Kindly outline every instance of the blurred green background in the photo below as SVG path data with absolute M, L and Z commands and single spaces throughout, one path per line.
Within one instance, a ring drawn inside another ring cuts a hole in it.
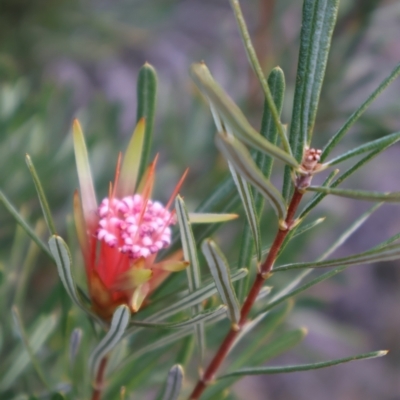
M 155 198 L 166 200 L 186 166 L 191 171 L 181 193 L 192 210 L 227 173 L 226 165 L 215 149 L 213 142 L 214 128 L 209 112 L 191 82 L 188 71 L 192 62 L 204 60 L 215 77 L 242 108 L 255 127 L 260 125 L 263 96 L 248 65 L 228 0 L 124 0 L 118 1 L 58 0 L 0 0 L 0 188 L 34 226 L 42 212 L 23 156 L 29 152 L 43 182 L 60 234 L 67 235 L 73 192 L 78 185 L 73 156 L 70 130 L 72 119 L 78 117 L 83 125 L 88 145 L 98 196 L 106 195 L 108 183 L 113 177 L 117 153 L 124 148 L 136 122 L 136 79 L 139 68 L 147 61 L 156 68 L 159 77 L 158 98 L 153 153 L 160 153 Z M 391 349 L 386 358 L 317 371 L 270 377 L 243 379 L 235 389 L 247 399 L 299 400 L 312 398 L 323 400 L 337 399 L 394 400 L 400 397 L 400 275 L 395 262 L 350 269 L 339 280 L 323 284 L 300 298 L 289 323 L 309 327 L 310 333 L 303 346 L 276 361 L 288 363 L 306 361 L 309 353 L 330 358 L 376 349 Z M 319 110 L 314 144 L 321 147 L 335 131 L 400 60 L 400 3 L 395 0 L 342 0 Z M 301 20 L 301 1 L 248 0 L 241 2 L 256 49 L 266 73 L 277 64 L 285 71 L 287 88 L 282 121 L 290 122 Z M 22 248 L 10 248 L 16 236 L 15 223 L 2 206 L 0 212 L 0 262 L 15 270 L 5 303 L 10 306 L 17 298 L 27 321 L 34 319 L 36 309 L 60 291 L 55 269 L 44 256 L 39 256 L 40 262 L 28 267 L 23 263 Z M 322 253 L 348 223 L 368 208 L 368 204 L 328 197 L 318 209 L 318 215 L 327 215 L 327 221 L 314 234 L 292 246 L 291 260 L 308 260 Z M 396 80 L 371 107 L 338 148 L 337 152 L 400 129 L 400 82 Z M 400 211 L 394 206 L 383 207 L 336 255 L 340 256 L 361 251 L 398 232 L 400 225 Z M 347 185 L 370 190 L 399 190 L 398 166 L 399 148 L 398 144 L 354 177 Z M 220 231 L 219 239 L 227 253 L 235 259 L 235 238 L 242 227 L 243 219 Z

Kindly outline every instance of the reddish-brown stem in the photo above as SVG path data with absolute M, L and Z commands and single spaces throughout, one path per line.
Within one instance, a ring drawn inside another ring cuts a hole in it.
M 211 362 L 205 372 L 201 380 L 199 380 L 190 397 L 190 400 L 195 400 L 199 399 L 206 387 L 214 378 L 215 374 L 226 357 L 243 325 L 246 323 L 248 315 L 272 268 L 278 253 L 285 238 L 293 225 L 295 213 L 304 193 L 296 189 L 289 205 L 287 215 L 285 221 L 286 227 L 279 229 L 271 246 L 267 257 L 260 269 L 242 307 L 241 312 L 241 317 L 239 323 L 239 330 L 231 329 L 228 333 Z
M 96 377 L 95 384 L 92 396 L 92 400 L 100 400 L 102 392 L 104 385 L 104 376 L 107 363 L 108 359 L 106 355 L 101 361 L 98 369 Z

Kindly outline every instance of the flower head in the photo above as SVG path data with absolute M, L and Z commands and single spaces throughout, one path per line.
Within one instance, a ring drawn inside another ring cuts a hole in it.
M 74 198 L 74 213 L 78 236 L 84 258 L 89 290 L 93 310 L 103 318 L 108 319 L 119 304 L 127 304 L 133 312 L 137 312 L 147 295 L 159 285 L 171 271 L 177 271 L 187 267 L 187 262 L 181 261 L 182 255 L 181 250 L 163 262 L 156 262 L 157 253 L 171 244 L 171 225 L 175 224 L 175 212 L 168 210 L 180 187 L 186 174 L 181 179 L 173 192 L 170 200 L 166 206 L 151 199 L 157 157 L 145 173 L 141 182 L 137 183 L 144 133 L 144 120 L 140 120 L 135 130 L 121 166 L 122 155 L 118 159 L 114 183 L 110 185 L 109 193 L 98 206 L 93 186 L 85 143 L 79 123 L 74 121 L 74 146 L 80 186 L 80 193 L 76 192 Z

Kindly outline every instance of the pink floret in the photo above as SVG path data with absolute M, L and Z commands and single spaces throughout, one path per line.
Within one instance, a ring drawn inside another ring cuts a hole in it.
M 111 247 L 117 247 L 121 253 L 128 254 L 130 258 L 137 259 L 141 257 L 145 258 L 169 246 L 171 242 L 171 230 L 169 226 L 175 224 L 175 218 L 161 203 L 150 201 L 145 202 L 141 195 L 136 194 L 133 196 L 126 196 L 122 200 L 114 198 L 110 201 L 107 197 L 102 201 L 98 210 L 98 214 L 100 218 L 98 224 L 97 239 L 104 242 Z

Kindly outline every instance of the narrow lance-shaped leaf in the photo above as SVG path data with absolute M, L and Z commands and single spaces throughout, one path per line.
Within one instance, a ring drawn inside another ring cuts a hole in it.
M 264 93 L 266 103 L 268 107 L 277 132 L 278 132 L 284 148 L 287 153 L 291 154 L 290 146 L 284 129 L 281 123 L 278 108 L 275 103 L 270 87 L 265 78 L 264 73 L 259 62 L 248 31 L 241 9 L 240 4 L 238 0 L 230 0 L 244 45 L 250 63 L 259 81 Z
M 35 168 L 29 155 L 26 155 L 26 162 L 33 179 L 40 203 L 45 220 L 50 233 L 52 235 L 56 234 L 55 224 L 54 223 L 50 210 L 45 194 L 38 175 Z
M 223 379 L 235 376 L 260 375 L 267 374 L 273 374 L 306 371 L 310 370 L 323 368 L 332 366 L 348 362 L 365 359 L 370 359 L 380 357 L 386 355 L 389 351 L 378 351 L 376 352 L 366 353 L 350 357 L 343 358 L 322 362 L 307 364 L 297 365 L 278 367 L 267 367 L 245 368 L 222 375 L 217 379 Z
M 146 122 L 143 146 L 137 182 L 140 182 L 149 163 L 149 159 L 153 133 L 154 125 L 156 103 L 157 87 L 157 73 L 153 66 L 147 63 L 145 63 L 140 69 L 137 82 L 137 119 L 138 123 L 143 117 Z
M 347 268 L 347 266 L 342 266 L 334 270 L 321 275 L 309 282 L 295 289 L 314 269 L 308 269 L 304 270 L 286 286 L 275 294 L 269 301 L 264 311 L 266 311 L 274 307 L 283 301 L 294 296 L 315 285 L 323 281 L 332 277 Z M 374 206 L 364 213 L 352 223 L 326 251 L 319 257 L 318 261 L 323 261 L 339 248 L 352 234 L 360 228 L 363 224 L 382 204 L 381 203 Z M 386 241 L 382 243 L 382 247 L 392 243 Z
M 296 329 L 283 333 L 268 343 L 258 352 L 256 352 L 252 359 L 257 365 L 278 356 L 286 352 L 301 343 L 308 333 L 307 329 L 303 327 Z
M 184 203 L 182 198 L 178 195 L 175 201 L 175 207 L 177 215 L 181 236 L 182 245 L 184 256 L 185 261 L 190 262 L 190 268 L 187 269 L 188 275 L 189 290 L 192 291 L 200 287 L 200 276 L 196 245 L 190 223 L 188 214 Z
M 286 212 L 286 205 L 280 193 L 267 178 L 265 178 L 255 164 L 248 151 L 238 140 L 231 136 L 225 136 L 219 133 L 216 137 L 216 142 L 217 146 L 229 162 L 231 162 L 236 171 L 245 179 L 255 187 L 270 203 L 281 221 L 285 220 Z
M 327 272 L 297 288 L 295 287 L 309 274 L 309 270 L 304 271 L 303 273 L 286 287 L 280 291 L 268 302 L 266 306 L 261 308 L 260 312 L 266 312 L 272 309 L 283 302 L 299 294 L 323 281 L 327 280 L 341 272 L 347 267 L 343 266 L 331 271 Z
M 377 262 L 394 260 L 400 258 L 400 244 L 394 244 L 383 247 L 380 247 L 347 257 L 339 258 L 330 260 L 313 262 L 297 263 L 287 264 L 274 268 L 272 272 L 284 271 L 293 269 L 310 268 L 323 268 L 348 265 L 354 265 L 363 263 L 367 264 Z
M 218 118 L 215 125 L 220 125 L 218 119 L 220 119 L 226 127 L 242 141 L 260 151 L 279 159 L 288 165 L 294 168 L 299 168 L 299 165 L 293 157 L 283 150 L 264 139 L 249 123 L 241 111 L 218 84 L 214 80 L 205 64 L 193 64 L 191 68 L 192 76 L 204 93 L 212 105 L 214 113 Z
M 268 85 L 270 88 L 273 99 L 277 110 L 280 116 L 282 111 L 285 91 L 285 77 L 281 68 L 275 67 L 268 76 Z M 260 130 L 260 134 L 273 144 L 276 144 L 278 138 L 276 125 L 275 124 L 269 107 L 266 100 L 264 102 L 264 108 Z M 269 179 L 271 174 L 274 158 L 260 152 L 258 152 L 255 160 L 257 165 L 263 173 L 265 177 Z M 284 132 L 287 129 L 283 126 Z
M 305 0 L 303 4 L 302 25 L 300 40 L 300 48 L 296 80 L 295 93 L 293 103 L 293 109 L 289 136 L 289 140 L 295 159 L 300 162 L 303 155 L 304 147 L 311 142 L 317 109 L 328 57 L 333 30 L 336 20 L 339 0 Z M 283 195 L 286 200 L 289 198 L 292 190 L 290 169 L 286 168 L 283 187 L 284 189 Z
M 117 194 L 120 198 L 134 193 L 138 180 L 139 171 L 143 150 L 146 122 L 144 118 L 141 118 L 137 124 L 129 143 L 123 159 L 120 175 L 118 183 Z
M 247 363 L 254 365 L 259 365 L 265 363 L 270 359 L 288 351 L 289 350 L 300 343 L 304 338 L 307 332 L 308 331 L 302 328 L 283 333 L 271 341 L 265 343 L 263 336 L 258 335 L 254 337 L 254 341 L 250 345 L 250 351 L 243 352 L 233 363 L 232 368 L 239 368 Z M 217 376 L 217 381 L 208 389 L 205 396 L 206 400 L 211 398 L 211 399 L 216 400 L 221 398 L 221 391 L 231 386 L 235 382 L 242 376 L 233 376 L 229 379 L 225 380 L 221 380 Z M 210 397 L 210 395 L 214 395 L 216 397 Z M 261 332 L 262 334 L 262 329 L 260 326 Z
M 20 348 L 16 351 L 11 353 L 9 358 L 2 360 L 2 364 L 9 365 L 9 368 L 5 371 L 0 379 L 0 390 L 5 391 L 12 386 L 12 385 L 24 371 L 30 362 L 30 359 L 26 348 Z M 28 334 L 29 341 L 33 354 L 36 354 L 54 331 L 57 325 L 57 317 L 54 315 L 44 317 L 40 317 L 33 328 Z
M 204 311 L 190 318 L 177 322 L 166 323 L 160 322 L 149 322 L 143 321 L 133 320 L 129 323 L 133 326 L 137 326 L 146 328 L 157 329 L 180 329 L 190 327 L 194 327 L 200 323 L 205 322 L 218 316 L 226 314 L 227 310 L 226 306 L 221 306 L 214 309 Z
M 279 116 L 282 110 L 285 88 L 285 79 L 283 71 L 279 67 L 275 67 L 268 76 L 268 85 L 271 91 L 272 96 L 279 114 Z M 255 246 L 252 237 L 252 231 L 250 225 L 246 223 L 244 227 L 241 242 L 238 261 L 238 267 L 250 267 L 252 262 Z M 267 100 L 265 100 L 263 113 L 260 130 L 260 134 L 273 144 L 277 143 L 277 128 L 274 122 Z M 255 152 L 255 162 L 257 166 L 261 171 L 265 178 L 269 179 L 272 171 L 274 158 L 261 152 Z M 246 279 L 240 281 L 236 286 L 236 290 L 240 304 L 242 304 L 249 289 L 251 276 L 249 274 Z M 254 194 L 255 213 L 260 221 L 262 214 L 264 206 L 264 198 L 257 190 Z
M 157 350 L 158 351 L 163 348 L 175 342 L 180 341 L 190 335 L 191 337 L 193 334 L 193 329 L 189 328 L 178 330 L 173 330 L 169 332 L 166 332 L 157 339 L 139 348 L 134 352 L 124 359 L 122 363 L 118 366 L 118 370 L 123 368 L 131 362 L 136 359 L 137 359 L 143 355 Z M 139 328 L 135 327 L 135 332 Z M 131 330 L 126 331 L 129 333 Z
M 235 214 L 221 213 L 222 214 L 214 213 L 188 213 L 189 219 L 189 221 L 193 224 L 201 224 L 220 223 L 230 221 L 238 218 L 239 214 Z
M 30 361 L 34 368 L 39 378 L 43 384 L 50 392 L 51 386 L 47 379 L 47 377 L 37 359 L 33 350 L 30 342 L 28 336 L 25 331 L 20 314 L 16 306 L 13 306 L 12 313 L 16 328 L 18 332 L 24 346 L 29 356 Z
M 189 219 L 189 217 L 183 199 L 178 195 L 175 200 L 175 209 L 177 214 L 185 262 L 187 260 L 190 264 L 186 271 L 188 280 L 189 291 L 192 292 L 200 288 L 201 283 L 200 274 L 200 269 L 198 259 L 196 244 Z M 197 343 L 200 355 L 199 359 L 201 364 L 204 356 L 205 348 L 205 338 L 204 325 L 201 323 L 195 326 L 195 330 Z M 202 304 L 198 304 L 192 307 L 192 315 L 198 315 L 202 310 Z
M 337 164 L 346 160 L 350 158 L 361 154 L 369 151 L 382 149 L 397 142 L 400 138 L 400 131 L 395 133 L 391 134 L 375 140 L 371 141 L 368 143 L 359 146 L 338 156 L 324 164 L 324 166 L 329 166 Z
M 380 193 L 382 192 L 372 192 L 360 190 L 340 189 L 329 187 L 324 187 L 310 186 L 305 190 L 310 191 L 319 192 L 324 194 L 335 195 L 341 197 L 349 198 L 368 201 L 385 202 L 400 202 L 400 192 Z
M 231 280 L 229 266 L 225 257 L 216 244 L 216 243 L 209 239 L 204 241 L 202 244 L 202 251 L 206 259 L 220 296 L 222 301 L 228 308 L 228 314 L 233 324 L 233 328 L 237 328 L 240 320 L 240 307 Z
M 72 332 L 70 337 L 69 350 L 69 360 L 71 367 L 74 363 L 81 343 L 83 332 L 81 328 L 75 328 Z
M 54 259 L 52 255 L 48 249 L 45 243 L 39 238 L 35 232 L 28 224 L 20 214 L 14 207 L 3 193 L 0 190 L 0 200 L 4 206 L 11 215 L 26 233 L 38 246 L 50 259 Z
M 399 76 L 400 72 L 400 63 L 393 70 L 387 78 L 385 78 L 375 91 L 371 94 L 361 106 L 355 111 L 352 114 L 349 118 L 345 123 L 329 141 L 324 148 L 321 157 L 321 162 L 325 160 L 326 158 L 343 137 L 349 130 L 353 125 L 361 116 L 373 101 Z
M 107 356 L 110 351 L 118 344 L 123 337 L 127 326 L 128 326 L 130 317 L 130 312 L 129 308 L 125 305 L 119 305 L 114 312 L 111 323 L 110 329 L 104 337 L 96 347 L 92 353 L 89 360 L 89 365 L 91 373 L 92 379 L 94 379 L 102 359 Z
M 166 384 L 162 398 L 162 400 L 177 400 L 181 390 L 183 378 L 183 368 L 178 364 L 172 367 L 169 372 Z
M 273 332 L 286 318 L 290 312 L 293 308 L 294 301 L 288 301 L 285 305 L 281 307 L 276 311 L 271 312 L 269 311 L 263 312 L 259 314 L 254 318 L 252 320 L 245 323 L 238 334 L 230 350 L 231 351 L 238 343 L 244 337 L 262 322 L 262 334 L 264 339 Z M 256 347 L 256 343 L 253 342 L 246 350 L 245 354 L 239 356 L 232 364 L 233 367 L 241 367 L 243 359 L 247 360 L 249 357 L 249 353 Z
M 347 241 L 350 236 L 355 232 L 368 220 L 371 215 L 383 205 L 383 203 L 378 203 L 373 206 L 368 210 L 360 216 L 350 225 L 346 229 L 338 238 L 337 240 L 333 242 L 323 254 L 319 257 L 318 261 L 322 261 L 325 260 Z M 384 246 L 390 243 L 385 243 L 382 247 Z
M 227 198 L 231 198 L 235 193 L 236 195 L 235 185 L 231 176 L 232 175 L 228 175 L 225 180 L 220 183 L 214 191 L 204 200 L 202 202 L 196 209 L 196 213 L 217 212 L 218 206 L 227 201 Z
M 56 263 L 58 272 L 62 283 L 64 287 L 71 299 L 77 306 L 88 314 L 102 325 L 105 325 L 100 319 L 85 306 L 80 297 L 77 291 L 76 285 L 72 274 L 71 267 L 71 256 L 68 247 L 62 238 L 58 236 L 53 235 L 49 240 L 50 251 Z
M 119 370 L 125 367 L 133 361 L 137 359 L 142 355 L 162 348 L 192 334 L 194 328 L 189 326 L 182 329 L 169 331 L 164 333 L 160 338 L 147 345 L 137 349 L 133 354 L 129 356 L 119 365 L 118 370 Z M 205 326 L 210 326 L 222 320 L 226 319 L 226 308 L 227 307 L 223 306 L 216 310 L 218 312 L 211 313 L 205 321 Z M 127 336 L 131 333 L 135 334 L 139 329 L 135 327 L 126 331 Z
M 315 120 L 319 99 L 327 62 L 333 30 L 336 20 L 339 0 L 322 0 L 318 1 L 310 0 L 305 0 L 303 7 L 302 26 L 300 38 L 300 48 L 292 119 L 292 124 L 290 132 L 290 140 L 295 157 L 300 162 L 303 152 L 304 146 L 310 142 Z
M 97 203 L 90 167 L 87 150 L 81 126 L 76 119 L 73 124 L 73 137 L 75 156 L 81 195 L 83 212 L 85 216 L 90 216 L 97 208 Z
M 170 305 L 165 307 L 159 311 L 154 313 L 148 318 L 144 321 L 147 322 L 158 321 L 163 320 L 169 317 L 185 310 L 190 307 L 200 304 L 212 296 L 218 291 L 214 282 L 211 283 L 194 291 L 189 294 L 181 299 Z M 238 280 L 243 279 L 248 273 L 248 269 L 241 269 L 234 272 L 231 277 L 231 281 L 234 282 Z
M 259 263 L 262 257 L 261 250 L 261 237 L 259 224 L 259 220 L 256 212 L 256 208 L 254 203 L 254 199 L 249 184 L 237 173 L 235 169 L 229 161 L 228 165 L 235 183 L 243 205 L 246 214 L 247 222 L 250 227 L 256 251 L 256 256 Z

